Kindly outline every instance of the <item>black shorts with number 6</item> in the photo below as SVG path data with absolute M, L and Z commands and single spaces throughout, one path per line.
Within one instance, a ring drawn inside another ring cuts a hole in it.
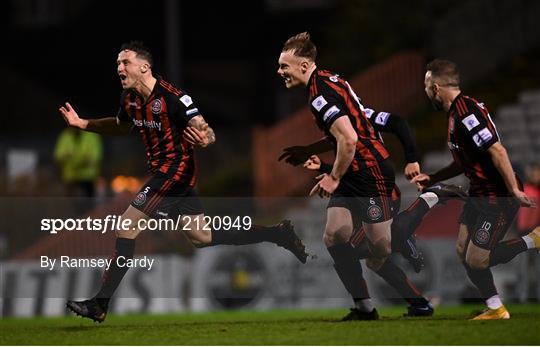
M 186 183 L 177 181 L 162 173 L 158 172 L 151 177 L 143 186 L 131 203 L 131 205 L 144 213 L 148 216 L 154 218 L 176 218 L 180 215 L 197 215 L 203 213 L 203 208 L 199 198 L 193 188 Z
M 395 209 L 395 203 L 392 197 L 392 193 L 395 189 L 395 176 L 394 171 L 387 159 L 374 166 L 361 171 L 353 172 L 347 172 L 342 178 L 339 185 L 331 197 L 327 207 L 343 207 L 350 210 L 354 220 L 361 220 L 362 222 L 371 224 L 378 223 L 391 219 L 399 211 Z

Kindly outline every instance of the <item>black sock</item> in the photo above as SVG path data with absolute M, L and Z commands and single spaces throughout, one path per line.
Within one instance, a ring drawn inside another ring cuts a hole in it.
M 363 277 L 363 273 L 361 263 L 355 258 L 354 249 L 350 243 L 342 243 L 327 248 L 334 261 L 334 267 L 340 279 L 355 301 L 370 298 L 366 283 Z
M 487 299 L 493 296 L 498 294 L 494 282 L 492 273 L 489 268 L 485 269 L 474 269 L 469 266 L 466 262 L 462 262 L 467 272 L 468 276 L 472 283 L 476 286 L 480 293 L 483 299 Z
M 272 242 L 276 242 L 279 236 L 277 232 L 279 227 L 275 226 L 265 227 L 267 226 L 252 225 L 249 230 L 240 229 L 240 230 L 233 229 L 229 230 L 212 230 L 212 243 L 208 246 L 219 245 L 242 245 L 258 243 L 266 241 Z
M 430 207 L 424 199 L 418 198 L 408 208 L 397 215 L 394 219 L 391 226 L 392 238 L 392 251 L 394 252 L 399 251 L 399 243 L 402 241 L 407 239 L 413 235 L 415 231 L 421 223 L 424 217 L 430 209 Z
M 506 263 L 513 259 L 517 255 L 527 250 L 527 245 L 522 238 L 518 238 L 505 241 L 501 242 L 496 245 L 491 252 L 490 257 L 490 266 L 494 266 L 499 264 Z
M 128 266 L 119 267 L 117 263 L 117 258 L 121 256 L 125 257 L 125 259 L 133 259 L 135 244 L 135 239 L 119 238 L 116 239 L 116 247 L 112 257 L 112 261 L 109 269 L 104 272 L 102 279 L 102 285 L 100 290 L 95 297 L 101 307 L 107 310 L 110 299 L 119 285 L 122 279 L 128 270 Z
M 376 273 L 395 289 L 411 306 L 424 306 L 430 302 L 423 297 L 419 290 L 411 283 L 403 271 L 398 267 L 388 258 L 386 261 Z

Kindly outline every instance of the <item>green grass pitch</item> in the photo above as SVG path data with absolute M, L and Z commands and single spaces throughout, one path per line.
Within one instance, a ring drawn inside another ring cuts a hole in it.
M 342 309 L 308 311 L 290 310 L 276 310 L 263 312 L 245 311 L 230 311 L 207 313 L 189 313 L 169 315 L 137 315 L 109 316 L 102 325 L 74 316 L 55 318 L 33 318 L 25 319 L 3 318 L 0 323 L 0 344 L 5 345 L 160 345 L 365 345 L 414 345 L 538 345 L 540 341 L 540 305 L 508 305 L 512 318 L 508 321 L 468 321 L 471 314 L 482 306 L 439 307 L 433 318 L 401 318 L 404 307 L 380 308 L 381 320 L 366 322 L 338 322 L 348 310 Z

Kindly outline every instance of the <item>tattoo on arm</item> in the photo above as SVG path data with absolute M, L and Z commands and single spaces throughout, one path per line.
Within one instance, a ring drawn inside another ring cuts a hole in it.
M 216 139 L 215 134 L 212 128 L 208 127 L 207 130 L 207 134 L 209 142 L 209 144 L 213 144 L 214 143 Z
M 200 131 L 203 130 L 203 126 L 206 124 L 207 124 L 203 117 L 199 115 L 197 115 L 189 120 L 188 122 L 188 126 L 192 127 Z
M 199 115 L 194 117 L 188 122 L 188 126 L 192 127 L 200 131 L 205 131 L 208 140 L 208 144 L 207 145 L 213 144 L 215 141 L 215 134 L 213 130 L 201 115 Z

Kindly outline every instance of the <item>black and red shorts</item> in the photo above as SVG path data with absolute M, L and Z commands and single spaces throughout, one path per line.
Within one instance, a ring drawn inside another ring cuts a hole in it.
M 187 183 L 173 179 L 168 175 L 158 172 L 151 177 L 143 186 L 130 204 L 148 216 L 154 218 L 176 218 L 180 215 L 197 215 L 203 213 L 203 208 L 199 198 L 193 188 Z
M 367 169 L 355 172 L 347 172 L 342 178 L 339 185 L 331 197 L 327 207 L 343 207 L 349 209 L 354 219 L 370 224 L 379 223 L 391 219 L 400 210 L 395 208 L 393 200 L 393 193 L 395 189 L 395 175 L 392 166 L 387 160 L 381 162 L 377 165 Z
M 462 213 L 459 219 L 460 223 L 466 225 L 469 233 L 470 240 L 477 246 L 483 249 L 492 250 L 495 245 L 503 239 L 507 231 L 511 225 L 520 207 L 519 201 L 511 197 L 469 197 L 466 203 L 464 204 Z
M 362 221 L 357 218 L 356 215 L 353 215 L 353 233 L 349 241 L 356 248 L 366 237 L 365 231 L 362 225 Z M 396 185 L 392 194 L 392 206 L 394 211 L 400 211 L 401 201 L 401 193 L 397 185 Z

